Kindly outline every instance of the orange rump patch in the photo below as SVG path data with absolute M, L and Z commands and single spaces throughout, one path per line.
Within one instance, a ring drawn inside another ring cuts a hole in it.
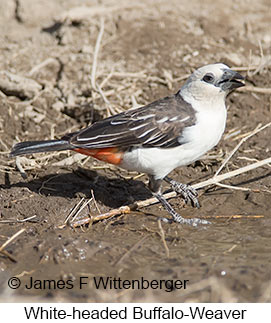
M 95 149 L 77 148 L 73 150 L 79 153 L 94 157 L 95 158 L 102 161 L 117 165 L 120 164 L 123 158 L 123 152 L 119 151 L 118 148 L 114 147 L 110 147 L 112 148 Z

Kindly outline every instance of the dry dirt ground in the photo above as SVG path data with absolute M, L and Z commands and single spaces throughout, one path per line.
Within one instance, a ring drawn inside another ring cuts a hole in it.
M 213 302 L 271 302 L 271 171 L 270 164 L 227 180 L 223 184 L 248 188 L 243 190 L 209 186 L 199 191 L 202 208 L 198 210 L 188 205 L 184 207 L 181 198 L 173 198 L 170 203 L 185 217 L 205 217 L 211 221 L 211 225 L 195 227 L 163 223 L 161 228 L 156 216 L 167 215 L 159 205 L 149 206 L 128 214 L 74 229 L 63 225 L 71 210 L 82 202 L 90 202 L 78 213 L 79 218 L 103 213 L 117 207 L 151 197 L 144 185 L 147 180 L 146 176 L 124 171 L 86 157 L 78 159 L 78 155 L 68 152 L 41 154 L 20 159 L 20 163 L 28 176 L 25 180 L 8 154 L 13 144 L 19 141 L 57 137 L 83 127 L 104 117 L 130 108 L 136 104 L 142 105 L 174 92 L 181 86 L 187 74 L 202 65 L 217 62 L 223 62 L 240 70 L 246 77 L 247 88 L 230 95 L 227 100 L 229 111 L 226 131 L 220 143 L 208 156 L 188 167 L 174 171 L 171 176 L 184 183 L 196 183 L 212 177 L 230 151 L 248 134 L 256 128 L 269 122 L 271 114 L 270 86 L 271 82 L 271 13 L 269 0 L 210 1 L 194 0 L 153 1 L 149 0 L 133 1 L 26 0 L 8 1 L 0 0 L 0 7 L 0 234 L 0 247 L 16 233 L 21 233 L 18 237 L 0 249 L 0 271 L 1 301 L 106 301 Z M 96 290 L 92 280 L 94 276 L 117 277 L 124 279 L 189 279 L 188 287 L 167 292 L 163 289 L 129 290 Z M 270 127 L 253 136 L 242 145 L 227 164 L 224 173 L 270 157 L 270 141 L 271 131 Z M 24 287 L 30 278 L 42 280 L 73 280 L 74 288 L 62 288 L 28 289 Z M 13 290 L 6 285 L 11 276 L 20 277 L 21 287 Z M 80 276 L 87 276 L 89 284 L 80 289 L 78 283 Z M 97 39 L 101 42 L 95 54 Z M 254 87 L 267 89 L 260 93 Z

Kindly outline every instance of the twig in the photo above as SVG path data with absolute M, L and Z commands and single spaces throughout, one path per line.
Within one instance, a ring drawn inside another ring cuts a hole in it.
M 160 232 L 160 236 L 162 240 L 166 253 L 167 258 L 169 258 L 169 249 L 166 242 L 165 237 L 165 235 L 161 222 L 160 218 L 158 221 L 158 225 Z
M 24 196 L 21 198 L 16 199 L 11 201 L 10 203 L 16 203 L 20 201 L 24 201 L 23 200 L 32 198 L 34 195 L 35 194 L 31 194 L 28 196 Z M 27 191 L 30 192 L 30 190 Z
M 84 203 L 76 213 L 74 216 L 74 220 L 81 212 L 92 200 L 92 198 L 89 199 L 89 200 Z
M 34 216 L 31 216 L 27 218 L 21 220 L 19 219 L 10 219 L 0 220 L 0 224 L 4 224 L 17 223 L 22 223 L 32 220 L 38 216 L 36 215 L 32 215 Z
M 4 242 L 0 248 L 0 252 L 2 252 L 3 254 L 4 249 L 14 240 L 26 230 L 24 227 L 23 229 L 22 229 L 17 232 L 5 242 Z
M 71 223 L 71 226 L 75 228 L 76 227 L 81 226 L 87 224 L 91 222 L 95 222 L 113 217 L 117 215 L 126 214 L 130 213 L 132 210 L 136 210 L 138 207 L 138 203 L 141 203 L 139 202 L 136 203 L 132 205 L 122 206 L 116 209 L 113 209 L 108 212 L 94 216 L 90 218 L 90 217 L 80 219 Z M 157 201 L 156 198 L 154 203 L 159 201 Z
M 62 176 L 62 174 L 57 174 L 59 175 L 55 175 L 42 182 L 42 184 L 38 191 L 39 194 L 41 194 L 41 191 L 44 190 L 50 190 L 54 191 L 54 189 L 52 188 L 46 187 L 45 184 L 46 184 L 52 180 L 58 177 Z
M 28 72 L 28 76 L 31 76 L 39 70 L 48 65 L 52 63 L 59 63 L 57 59 L 55 58 L 50 57 L 46 59 L 42 62 L 35 66 Z
M 27 177 L 27 175 L 24 170 L 21 164 L 21 160 L 20 157 L 16 157 L 15 161 L 17 169 L 18 169 L 23 179 L 26 179 Z
M 241 140 L 232 151 L 229 155 L 223 162 L 222 164 L 217 171 L 214 176 L 217 176 L 225 166 L 234 154 L 240 147 L 243 143 L 254 135 L 258 133 L 271 125 L 271 122 L 265 125 L 260 128 L 258 128 L 258 126 L 248 135 Z
M 177 78 L 173 79 L 173 82 L 179 82 L 187 79 L 191 74 L 186 74 Z
M 98 92 L 100 94 L 104 101 L 108 106 L 108 111 L 109 109 L 111 115 L 115 114 L 115 112 L 112 106 L 108 100 L 105 93 L 102 90 L 102 86 L 99 86 L 96 81 L 96 72 L 97 68 L 98 54 L 100 49 L 102 37 L 104 32 L 104 19 L 102 16 L 101 20 L 101 24 L 100 29 L 96 42 L 94 53 L 92 68 L 91 77 L 91 82 L 92 88 Z
M 138 104 L 134 95 L 131 96 L 132 106 L 133 109 L 140 107 L 140 104 Z
M 268 158 L 251 164 L 230 172 L 216 176 L 213 177 L 208 180 L 202 182 L 191 186 L 196 189 L 202 188 L 209 185 L 216 184 L 224 180 L 237 176 L 241 174 L 257 168 L 265 165 L 270 163 L 271 161 L 271 157 Z
M 240 218 L 253 219 L 263 218 L 266 216 L 262 215 L 245 215 L 239 214 L 236 214 L 232 215 L 205 215 L 201 217 L 205 219 L 210 219 L 214 218 L 217 219 L 221 218 L 232 219 L 242 219 Z
M 236 67 L 232 67 L 231 69 L 235 71 L 241 71 L 239 72 L 246 71 L 255 70 L 259 67 L 255 65 L 256 66 L 252 66 Z
M 271 88 L 263 88 L 251 86 L 247 86 L 237 89 L 239 92 L 252 92 L 266 94 L 271 94 Z
M 35 215 L 31 216 L 21 220 L 19 219 L 17 219 L 18 224 L 19 223 L 22 223 L 27 222 L 36 218 L 37 216 L 38 215 Z
M 102 38 L 104 31 L 104 18 L 101 18 L 101 24 L 100 29 L 96 42 L 94 53 L 92 68 L 91 79 L 91 84 L 93 89 L 97 90 L 96 83 L 96 75 L 97 63 L 98 55 Z
M 96 89 L 100 94 L 102 98 L 107 105 L 108 106 L 108 110 L 111 112 L 107 114 L 110 115 L 108 116 L 116 114 L 116 112 L 109 101 L 108 100 L 98 83 L 96 83 Z
M 11 260 L 11 261 L 16 263 L 17 261 L 11 254 L 4 250 L 2 250 L 1 249 L 0 254 L 2 254 Z
M 226 254 L 232 252 L 238 245 L 237 244 L 233 244 L 229 249 L 224 251 L 223 254 Z
M 96 208 L 100 215 L 101 211 L 96 201 L 93 190 L 91 188 L 91 195 L 94 202 Z
M 54 166 L 69 166 L 77 162 L 77 163 L 82 161 L 82 160 L 87 158 L 89 156 L 79 154 L 75 154 L 52 164 Z
M 271 157 L 268 158 L 230 172 L 213 177 L 205 181 L 192 185 L 193 189 L 199 189 L 211 185 L 216 185 L 222 181 L 239 175 L 270 163 L 271 161 Z M 119 208 L 111 210 L 109 212 L 92 217 L 91 220 L 93 222 L 112 217 L 118 215 L 123 214 L 127 214 L 139 208 L 145 207 L 159 202 L 155 197 L 144 200 L 136 202 L 131 205 L 123 206 Z M 72 223 L 72 227 L 77 227 L 86 224 L 90 222 L 90 218 L 84 218 Z M 177 192 L 173 191 L 163 195 L 165 199 L 169 199 L 177 196 Z
M 215 184 L 220 187 L 225 188 L 237 190 L 244 191 L 252 191 L 252 189 L 244 187 L 238 187 L 230 185 L 228 185 L 224 184 L 220 183 Z
M 70 219 L 75 213 L 78 209 L 79 207 L 82 203 L 84 199 L 84 196 L 72 209 L 66 218 L 64 222 L 65 224 L 69 222 Z
M 106 84 L 111 78 L 114 74 L 114 68 L 113 66 L 109 74 L 107 74 L 107 75 L 101 83 L 100 86 L 101 89 L 104 88 L 104 87 Z
M 63 225 L 60 225 L 58 228 L 62 229 L 61 228 L 65 227 L 65 224 L 70 223 L 70 219 L 72 216 L 74 221 L 76 218 L 80 213 L 92 200 L 92 198 L 91 198 L 87 201 L 83 203 L 84 199 L 83 197 L 76 206 L 72 209 L 70 213 L 66 218 Z M 88 224 L 91 220 L 91 218 L 87 218 L 89 219 Z

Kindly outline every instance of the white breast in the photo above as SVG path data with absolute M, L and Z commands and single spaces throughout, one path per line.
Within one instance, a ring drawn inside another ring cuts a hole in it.
M 156 179 L 163 178 L 170 172 L 177 167 L 187 165 L 195 161 L 216 145 L 219 141 L 223 133 L 225 128 L 227 111 L 226 110 L 224 100 L 218 105 L 211 106 L 206 104 L 206 107 L 200 106 L 200 109 L 195 105 L 197 121 L 195 125 L 186 129 L 181 138 L 187 143 L 185 143 L 178 147 L 166 149 L 154 148 L 139 148 L 125 154 L 123 161 L 120 166 L 127 169 L 154 175 Z
M 220 104 L 211 106 L 211 105 L 201 106 L 196 115 L 197 119 L 196 125 L 186 129 L 184 133 L 184 136 L 188 142 L 183 148 L 189 150 L 191 149 L 200 157 L 217 144 L 221 138 L 221 137 L 224 132 L 226 123 L 227 113 L 226 106 L 223 100 Z M 196 105 L 193 106 L 196 107 Z

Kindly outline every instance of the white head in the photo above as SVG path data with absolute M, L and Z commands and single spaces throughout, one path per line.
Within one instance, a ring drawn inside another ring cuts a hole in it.
M 191 97 L 194 99 L 204 101 L 223 99 L 224 100 L 227 94 L 234 89 L 245 85 L 239 81 L 244 79 L 244 77 L 238 73 L 232 70 L 226 65 L 221 63 L 217 63 L 204 66 L 194 71 L 194 72 L 189 78 L 180 91 L 181 95 L 185 98 Z

